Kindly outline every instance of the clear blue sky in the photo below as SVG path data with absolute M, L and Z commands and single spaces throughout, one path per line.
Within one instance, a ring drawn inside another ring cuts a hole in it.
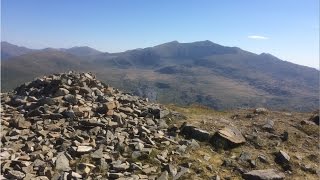
M 89 46 L 102 51 L 117 52 L 130 49 L 147 47 L 175 40 L 182 42 L 190 42 L 204 40 L 208 40 L 227 46 L 236 46 L 249 51 L 257 53 L 267 52 L 285 60 L 304 65 L 318 68 L 319 64 L 319 0 L 160 0 L 77 0 L 1 0 L 1 36 L 2 40 L 32 48 L 56 47 Z

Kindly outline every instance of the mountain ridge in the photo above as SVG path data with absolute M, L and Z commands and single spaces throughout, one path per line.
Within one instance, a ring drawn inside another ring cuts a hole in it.
M 95 72 L 102 80 L 120 88 L 162 103 L 176 103 L 182 105 L 197 103 L 218 109 L 234 108 L 246 106 L 250 107 L 262 105 L 273 108 L 287 108 L 302 111 L 316 109 L 319 103 L 318 93 L 319 89 L 319 73 L 317 69 L 299 65 L 285 61 L 266 53 L 257 54 L 249 52 L 237 47 L 229 47 L 216 44 L 210 41 L 199 41 L 192 43 L 181 43 L 173 41 L 155 46 L 116 53 L 93 52 L 89 51 L 73 54 L 63 49 L 49 49 L 37 51 L 20 56 L 10 58 L 2 63 L 2 90 L 8 90 L 18 84 L 49 72 L 64 72 L 68 70 L 79 70 Z

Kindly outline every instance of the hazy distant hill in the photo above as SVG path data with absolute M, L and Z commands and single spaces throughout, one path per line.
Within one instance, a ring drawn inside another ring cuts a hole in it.
M 1 42 L 1 59 L 3 60 L 8 59 L 8 58 L 17 56 L 32 52 L 33 51 L 35 50 L 31 49 L 27 49 L 29 48 L 14 45 L 7 42 Z
M 104 81 L 116 87 L 123 88 L 136 94 L 165 103 L 187 104 L 198 103 L 218 109 L 257 106 L 265 106 L 273 108 L 281 108 L 299 110 L 312 110 L 318 107 L 319 101 L 319 70 L 283 61 L 269 54 L 264 53 L 259 55 L 245 51 L 239 48 L 222 46 L 208 41 L 202 41 L 191 43 L 181 43 L 174 41 L 152 47 L 132 50 L 119 53 L 102 53 L 88 47 L 77 47 L 69 49 L 43 50 L 8 59 L 8 61 L 2 63 L 2 89 L 7 90 L 14 87 L 20 83 L 50 72 L 60 72 L 70 70 L 80 70 L 93 71 Z
M 53 50 L 65 52 L 76 56 L 93 56 L 103 53 L 95 49 L 85 46 L 78 46 L 70 48 L 63 48 L 57 49 L 53 48 L 37 49 L 31 49 L 24 47 L 11 44 L 3 41 L 2 43 L 1 41 L 1 59 L 5 60 L 10 58 L 22 55 L 33 52 L 40 51 L 48 51 Z
M 82 47 L 74 47 L 67 49 L 61 49 L 62 51 L 78 56 L 92 56 L 97 55 L 103 53 L 95 49 L 85 46 Z

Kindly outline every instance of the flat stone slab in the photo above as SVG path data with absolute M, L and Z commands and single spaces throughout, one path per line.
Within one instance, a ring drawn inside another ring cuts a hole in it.
M 224 128 L 218 131 L 218 135 L 228 140 L 233 143 L 238 144 L 245 143 L 246 141 L 245 139 L 239 130 L 233 127 L 228 127 Z
M 285 174 L 281 172 L 279 172 L 273 169 L 267 169 L 263 170 L 255 170 L 248 172 L 243 175 L 243 178 L 247 180 L 281 180 L 285 178 Z

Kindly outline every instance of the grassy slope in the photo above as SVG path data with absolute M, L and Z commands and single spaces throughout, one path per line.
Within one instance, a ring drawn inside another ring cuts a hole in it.
M 213 133 L 226 126 L 235 126 L 242 132 L 245 137 L 249 137 L 253 134 L 258 134 L 261 141 L 262 147 L 258 148 L 254 146 L 254 142 L 247 138 L 247 142 L 241 146 L 231 150 L 225 150 L 215 151 L 212 146 L 206 143 L 201 143 L 201 148 L 187 150 L 190 155 L 188 158 L 182 156 L 174 161 L 178 164 L 186 162 L 192 162 L 191 171 L 192 176 L 185 177 L 188 179 L 208 179 L 214 175 L 218 175 L 223 178 L 228 177 L 232 179 L 241 179 L 241 174 L 230 167 L 226 167 L 222 166 L 224 159 L 233 159 L 237 165 L 247 170 L 254 169 L 265 169 L 272 168 L 282 171 L 281 167 L 273 161 L 275 157 L 273 153 L 279 150 L 283 150 L 289 153 L 291 164 L 293 168 L 292 174 L 286 173 L 286 178 L 295 180 L 302 179 L 318 179 L 317 175 L 312 173 L 303 171 L 302 164 L 311 166 L 316 169 L 320 158 L 319 148 L 317 146 L 319 135 L 319 126 L 315 125 L 309 126 L 307 125 L 303 126 L 299 125 L 301 120 L 307 120 L 311 115 L 311 113 L 292 113 L 277 111 L 272 111 L 265 115 L 256 116 L 252 119 L 246 117 L 247 114 L 252 114 L 253 110 L 216 111 L 202 106 L 194 106 L 184 107 L 173 105 L 169 105 L 170 109 L 186 115 L 187 119 L 183 121 L 180 120 L 172 122 L 180 126 L 183 122 L 187 122 L 207 131 Z M 260 128 L 266 121 L 266 119 L 272 119 L 275 123 L 275 129 L 274 134 L 280 135 L 286 130 L 289 134 L 289 140 L 284 142 L 270 138 L 270 134 Z M 257 167 L 254 168 L 246 166 L 237 162 L 237 158 L 240 156 L 241 152 L 249 152 L 256 163 Z M 262 154 L 267 157 L 269 163 L 266 164 L 259 161 L 257 156 Z M 203 158 L 207 156 L 211 157 L 208 161 Z M 213 170 L 207 169 L 211 165 Z M 238 118 L 233 118 L 236 114 Z

